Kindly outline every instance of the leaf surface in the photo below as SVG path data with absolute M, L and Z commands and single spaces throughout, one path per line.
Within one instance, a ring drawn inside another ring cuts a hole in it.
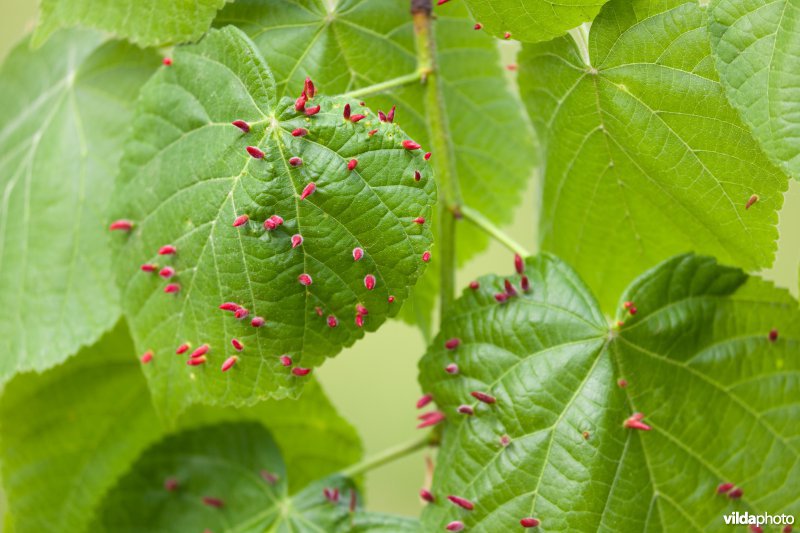
M 570 38 L 524 47 L 520 63 L 520 81 L 523 98 L 539 132 L 545 151 L 543 207 L 540 219 L 541 248 L 555 253 L 574 266 L 596 293 L 606 313 L 641 267 L 650 267 L 674 254 L 692 251 L 714 255 L 724 262 L 754 269 L 771 265 L 776 248 L 778 216 L 788 182 L 783 174 L 770 163 L 726 99 L 710 54 L 705 10 L 694 1 L 611 0 L 591 26 L 587 59 Z M 753 194 L 760 198 L 747 210 L 746 205 Z
M 31 51 L 26 40 L 11 52 L 0 70 L 0 180 L 0 366 L 0 384 L 18 371 L 43 370 L 59 363 L 96 340 L 116 323 L 120 314 L 118 293 L 114 284 L 105 211 L 111 195 L 113 181 L 138 90 L 158 65 L 158 57 L 126 44 L 106 41 L 97 32 L 72 30 L 62 33 L 41 49 Z
M 156 358 L 146 371 L 158 409 L 170 417 L 192 402 L 244 405 L 264 398 L 296 395 L 308 377 L 295 375 L 295 369 L 312 369 L 395 314 L 424 268 L 423 253 L 433 244 L 429 224 L 414 222 L 419 216 L 428 219 L 437 194 L 433 177 L 421 150 L 405 150 L 402 143 L 410 139 L 395 124 L 379 124 L 374 114 L 351 99 L 317 95 L 306 107 L 321 106 L 322 110 L 312 117 L 295 110 L 293 97 L 278 99 L 271 72 L 248 38 L 236 28 L 213 30 L 201 43 L 177 49 L 173 65 L 163 70 L 143 90 L 134 132 L 127 151 L 114 208 L 119 217 L 135 220 L 138 228 L 129 236 L 119 236 L 122 243 L 118 270 L 125 308 L 139 350 L 154 349 Z M 176 275 L 167 281 L 139 269 L 144 263 L 173 267 Z M 187 366 L 187 356 L 203 344 L 209 346 L 206 365 Z M 230 301 L 246 309 L 249 315 L 240 320 L 218 306 Z M 342 118 L 345 104 L 352 105 L 352 113 L 369 115 L 357 124 Z M 222 362 L 233 355 L 240 359 L 229 372 L 220 372 Z M 234 120 L 246 120 L 252 129 L 246 134 L 230 124 Z M 182 343 L 190 343 L 193 350 L 178 358 L 174 352 Z M 278 215 L 283 221 L 277 228 L 267 230 L 264 223 Z M 266 155 L 260 159 L 249 156 L 246 147 L 255 146 Z M 175 246 L 176 254 L 158 255 L 163 245 Z M 237 228 L 232 224 L 242 214 L 250 220 Z M 250 327 L 255 316 L 265 319 L 263 327 Z M 179 293 L 164 293 L 170 283 L 180 286 Z M 281 363 L 281 354 L 293 358 L 289 367 Z M 309 131 L 304 137 L 291 134 L 300 127 Z M 364 305 L 363 328 L 355 323 Z M 355 262 L 354 249 L 361 248 L 364 257 Z M 234 349 L 233 338 L 244 344 L 242 352 Z M 294 236 L 302 236 L 302 244 L 293 247 Z M 304 199 L 313 183 L 317 189 Z M 424 177 L 415 182 L 415 169 Z
M 207 30 L 218 10 L 223 7 L 227 0 L 41 0 L 39 21 L 33 37 L 33 45 L 38 46 L 45 42 L 58 28 L 82 25 L 106 31 L 144 47 L 159 46 L 197 40 Z
M 107 496 L 98 518 L 97 531 L 129 532 L 136 531 L 199 531 L 236 532 L 351 531 L 351 523 L 356 520 L 366 520 L 382 527 L 400 527 L 394 531 L 411 531 L 409 521 L 389 517 L 364 515 L 359 509 L 350 510 L 350 499 L 355 489 L 351 481 L 338 475 L 314 482 L 292 497 L 286 489 L 286 474 L 283 459 L 269 432 L 262 426 L 244 423 L 203 427 L 169 437 L 146 451 L 131 470 Z M 165 479 L 175 480 L 178 486 L 173 490 L 164 490 Z M 329 499 L 324 495 L 326 491 L 338 491 L 338 497 Z M 277 476 L 277 480 L 265 480 L 265 472 Z
M 454 3 L 436 17 L 435 32 L 440 87 L 445 104 L 445 115 L 450 151 L 454 158 L 454 168 L 448 169 L 458 184 L 463 201 L 499 225 L 509 224 L 531 177 L 536 160 L 533 133 L 522 106 L 504 78 L 500 55 L 493 40 L 484 32 L 474 31 L 465 8 Z M 371 1 L 352 0 L 329 3 L 320 0 L 260 2 L 256 0 L 243 0 L 227 6 L 215 20 L 216 25 L 235 24 L 251 37 L 268 60 L 276 78 L 278 94 L 296 96 L 306 76 L 310 76 L 331 94 L 356 90 L 412 73 L 417 69 L 413 27 L 406 0 Z M 431 144 L 424 85 L 414 83 L 362 99 L 371 107 L 387 112 L 393 105 L 397 106 L 395 122 L 427 149 Z M 432 264 L 400 313 L 405 320 L 429 329 L 439 282 L 438 254 L 434 248 Z M 462 263 L 487 247 L 488 239 L 465 222 L 457 232 L 457 250 Z M 438 175 L 441 171 L 441 154 L 433 153 L 431 161 Z
M 150 402 L 149 392 L 138 361 L 132 356 L 134 347 L 126 328 L 121 323 L 93 346 L 82 351 L 63 365 L 39 374 L 20 374 L 9 382 L 0 401 L 0 427 L 3 433 L 0 448 L 4 481 L 15 529 L 18 533 L 47 531 L 76 532 L 86 531 L 96 507 L 106 492 L 148 446 L 174 431 L 229 420 L 252 420 L 271 428 L 288 464 L 290 492 L 295 492 L 313 480 L 351 464 L 361 457 L 361 445 L 355 430 L 337 414 L 320 387 L 314 382 L 306 387 L 302 399 L 295 401 L 270 401 L 242 410 L 209 407 L 189 409 L 172 428 L 161 424 Z
M 746 0 L 742 1 L 714 0 L 709 7 L 709 32 L 719 74 L 728 96 L 769 157 L 795 179 L 800 179 L 800 152 L 797 147 L 800 134 L 800 59 L 796 51 L 800 48 L 800 3 L 795 0 Z
M 571 0 L 567 2 L 548 0 L 465 0 L 475 20 L 480 23 L 486 31 L 497 37 L 505 38 L 506 32 L 510 33 L 510 38 L 526 42 L 536 42 L 547 41 L 565 34 L 569 30 L 593 19 L 607 0 Z
M 492 275 L 481 279 L 479 291 L 466 290 L 420 365 L 423 389 L 432 393 L 448 420 L 432 488 L 438 503 L 426 507 L 422 525 L 435 532 L 451 520 L 463 520 L 470 531 L 512 531 L 524 517 L 536 518 L 547 531 L 703 531 L 719 529 L 722 515 L 733 511 L 797 513 L 800 503 L 794 482 L 800 472 L 800 431 L 797 425 L 800 358 L 800 310 L 787 292 L 733 268 L 720 266 L 712 259 L 690 255 L 671 258 L 641 276 L 623 293 L 616 319 L 624 325 L 608 327 L 594 298 L 575 272 L 553 256 L 541 255 L 525 263 L 532 289 L 498 305 L 493 295 L 504 291 L 503 278 Z M 716 493 L 718 484 L 732 482 L 744 492 L 738 500 Z M 445 500 L 451 494 L 474 501 L 475 511 L 467 512 Z M 651 430 L 628 429 L 622 424 L 637 411 Z M 481 403 L 470 395 L 474 390 L 496 397 L 496 404 Z M 462 403 L 474 408 L 474 417 L 455 412 Z M 454 351 L 443 346 L 452 337 L 462 341 Z M 442 368 L 457 363 L 459 374 L 447 374 Z M 622 305 L 630 300 L 637 310 L 633 316 Z M 768 337 L 773 327 L 779 333 L 775 342 Z M 508 278 L 520 290 L 519 275 Z

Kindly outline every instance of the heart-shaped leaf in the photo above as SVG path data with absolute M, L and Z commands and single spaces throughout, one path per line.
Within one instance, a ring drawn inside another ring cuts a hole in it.
M 536 42 L 547 41 L 564 34 L 569 30 L 593 19 L 607 0 L 572 0 L 568 2 L 555 2 L 551 0 L 465 0 L 474 18 L 483 29 L 495 36 L 507 39 L 511 38 L 526 42 Z M 437 12 L 447 12 L 447 5 Z
M 117 322 L 120 313 L 118 292 L 114 284 L 105 213 L 113 187 L 113 180 L 139 88 L 156 69 L 158 57 L 126 44 L 105 41 L 98 32 L 73 30 L 62 32 L 43 48 L 31 52 L 27 39 L 11 52 L 0 72 L 0 259 L 0 384 L 18 371 L 45 370 L 74 354 L 83 346 L 92 344 Z
M 185 1 L 162 0 L 41 0 L 39 20 L 33 39 L 33 46 L 43 44 L 58 28 L 82 25 L 97 28 L 127 39 L 142 46 L 157 46 L 197 40 L 208 29 L 218 9 L 222 8 L 227 0 L 199 0 Z
M 526 261 L 527 292 L 519 275 L 507 279 L 516 293 L 511 297 L 502 277 L 482 277 L 479 290 L 466 290 L 420 365 L 423 389 L 431 392 L 448 419 L 432 489 L 437 503 L 428 506 L 422 520 L 428 531 L 438 531 L 450 521 L 463 521 L 469 530 L 514 531 L 525 518 L 548 531 L 705 531 L 719 528 L 722 514 L 739 511 L 798 514 L 800 505 L 795 481 L 800 473 L 800 432 L 796 397 L 800 392 L 800 310 L 787 292 L 733 268 L 719 266 L 711 259 L 689 255 L 672 258 L 639 277 L 621 298 L 616 325 L 608 327 L 593 296 L 575 272 L 554 257 L 545 255 Z M 470 512 L 448 501 L 448 495 L 466 499 L 475 508 Z M 497 303 L 495 294 L 507 295 L 504 304 Z
M 777 0 L 766 2 L 762 0 L 714 0 L 710 5 L 709 31 L 720 77 L 731 103 L 739 110 L 741 115 L 770 158 L 796 179 L 800 179 L 800 151 L 797 146 L 800 135 L 800 79 L 797 74 L 800 69 L 800 4 L 795 0 Z
M 146 531 L 150 532 L 193 531 L 235 532 L 352 531 L 351 524 L 363 521 L 398 531 L 414 531 L 413 522 L 399 518 L 369 515 L 357 508 L 358 496 L 351 481 L 338 475 L 314 482 L 293 497 L 288 494 L 286 482 L 286 466 L 269 432 L 259 425 L 244 423 L 216 425 L 184 432 L 166 439 L 144 452 L 132 469 L 106 497 L 93 530 L 115 532 Z
M 752 269 L 771 265 L 776 247 L 777 222 L 788 180 L 770 163 L 726 99 L 716 74 L 708 40 L 706 11 L 694 1 L 611 0 L 593 23 L 587 52 L 567 37 L 542 45 L 524 46 L 520 66 L 521 91 L 544 145 L 546 159 L 540 233 L 542 248 L 555 253 L 574 266 L 596 293 L 605 311 L 612 307 L 620 293 L 642 267 L 649 267 L 672 255 L 692 251 L 712 254 L 722 261 Z
M 160 423 L 150 401 L 150 395 L 138 361 L 132 356 L 134 347 L 125 327 L 120 325 L 93 346 L 85 349 L 66 363 L 41 374 L 20 374 L 7 384 L 0 402 L 0 427 L 3 436 L 0 448 L 4 486 L 9 503 L 8 514 L 14 518 L 14 531 L 21 533 L 57 530 L 64 533 L 87 531 L 93 512 L 105 493 L 147 447 L 173 431 L 229 420 L 253 420 L 270 428 L 287 462 L 290 492 L 295 492 L 313 480 L 348 466 L 360 459 L 361 445 L 355 430 L 337 414 L 316 382 L 307 385 L 300 400 L 268 401 L 246 409 L 195 407 L 179 418 L 176 427 L 168 427 Z
M 294 98 L 276 99 L 273 76 L 249 39 L 236 28 L 215 29 L 199 44 L 177 49 L 173 65 L 165 68 L 144 88 L 114 204 L 116 216 L 134 221 L 134 232 L 124 236 L 118 266 L 125 310 L 138 348 L 156 352 L 146 372 L 159 410 L 173 415 L 192 402 L 242 405 L 263 398 L 298 394 L 309 370 L 382 323 L 400 307 L 424 267 L 432 242 L 428 219 L 436 197 L 432 173 L 419 147 L 394 124 L 382 123 L 357 101 L 316 95 L 298 113 Z M 141 265 L 158 265 L 153 272 L 140 271 Z M 186 343 L 191 346 L 179 357 L 175 351 Z M 244 130 L 230 124 L 239 119 Z
M 437 78 L 446 109 L 443 129 L 453 161 L 447 169 L 458 184 L 463 201 L 498 225 L 510 223 L 531 177 L 536 160 L 536 149 L 531 128 L 519 99 L 509 87 L 495 41 L 483 32 L 474 30 L 466 9 L 453 2 L 435 20 Z M 276 77 L 278 94 L 296 96 L 306 76 L 310 76 L 332 94 L 354 91 L 413 73 L 417 68 L 413 27 L 408 0 L 371 1 L 365 0 L 340 1 L 238 0 L 220 12 L 215 25 L 235 24 L 249 35 L 267 58 Z M 411 137 L 425 146 L 430 146 L 431 130 L 424 85 L 415 82 L 363 98 L 370 107 L 388 112 L 392 106 L 397 106 L 394 119 Z M 439 284 L 439 268 L 429 268 L 400 313 L 405 320 L 429 330 Z M 487 247 L 488 239 L 465 223 L 458 228 L 456 247 L 461 263 Z M 438 175 L 444 160 L 442 154 L 433 153 L 431 161 Z

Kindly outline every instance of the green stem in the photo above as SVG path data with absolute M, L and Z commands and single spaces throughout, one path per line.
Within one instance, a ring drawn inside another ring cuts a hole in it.
M 362 474 L 413 453 L 432 444 L 433 440 L 431 434 L 427 434 L 409 441 L 387 449 L 373 456 L 367 458 L 339 472 L 342 476 L 351 478 Z
M 478 211 L 467 206 L 461 206 L 460 211 L 464 218 L 469 221 L 492 237 L 511 251 L 523 257 L 531 255 L 530 252 L 504 232 Z
M 461 204 L 461 194 L 456 177 L 455 162 L 448 125 L 441 81 L 437 70 L 435 41 L 431 0 L 410 0 L 414 25 L 418 66 L 419 71 L 427 74 L 426 80 L 425 108 L 431 149 L 439 192 L 438 214 L 437 218 L 439 227 L 437 260 L 440 265 L 440 320 L 447 315 L 455 297 L 456 250 L 455 246 L 456 232 L 455 220 L 452 214 L 455 206 Z
M 422 80 L 426 73 L 418 69 L 417 71 L 372 85 L 361 88 L 346 93 L 342 96 L 350 98 L 358 98 L 373 95 L 405 85 Z

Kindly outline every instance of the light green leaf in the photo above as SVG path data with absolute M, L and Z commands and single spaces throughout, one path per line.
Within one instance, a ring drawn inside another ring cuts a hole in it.
M 38 46 L 44 43 L 58 28 L 82 25 L 106 31 L 144 47 L 172 44 L 197 40 L 207 30 L 218 10 L 223 7 L 227 0 L 45 0 L 41 0 L 39 22 L 33 37 L 33 45 Z
M 294 375 L 295 368 L 312 368 L 382 324 L 389 315 L 395 314 L 424 268 L 423 253 L 432 246 L 430 223 L 416 224 L 416 217 L 428 218 L 436 196 L 434 178 L 421 150 L 406 150 L 402 144 L 410 138 L 394 124 L 379 123 L 374 114 L 354 101 L 338 97 L 316 96 L 307 106 L 321 105 L 322 111 L 311 118 L 295 110 L 293 98 L 277 99 L 272 74 L 247 37 L 234 27 L 212 31 L 200 44 L 177 49 L 172 67 L 164 69 L 144 88 L 114 204 L 115 217 L 135 220 L 136 231 L 123 237 L 118 269 L 124 305 L 138 349 L 153 349 L 157 355 L 146 371 L 158 410 L 171 417 L 191 403 L 245 405 L 264 398 L 296 395 L 308 377 Z M 194 348 L 208 344 L 207 365 L 187 366 L 187 355 L 175 356 L 176 347 L 187 342 Z M 168 281 L 139 269 L 142 263 L 174 266 L 177 275 Z M 225 302 L 235 302 L 250 311 L 243 321 L 218 307 Z M 344 104 L 354 105 L 352 114 L 367 113 L 369 117 L 355 124 L 342 117 Z M 262 224 L 275 214 L 283 218 L 283 225 L 269 232 Z M 221 363 L 234 354 L 240 359 L 229 372 L 220 372 Z M 367 307 L 363 328 L 356 326 L 357 304 Z M 252 129 L 246 134 L 230 124 L 237 119 L 249 121 Z M 248 156 L 247 146 L 257 146 L 266 154 L 263 160 Z M 158 255 L 161 245 L 176 245 L 177 255 Z M 178 294 L 164 294 L 168 283 L 181 286 Z M 317 191 L 303 200 L 301 193 L 314 182 Z M 236 228 L 233 221 L 245 213 L 251 220 Z M 254 316 L 266 319 L 264 327 L 250 327 Z M 279 359 L 285 353 L 293 359 L 292 366 L 284 366 Z M 309 135 L 296 137 L 291 134 L 297 128 L 307 128 Z M 303 235 L 302 245 L 293 248 L 292 235 Z M 363 259 L 354 262 L 353 249 L 363 248 Z M 234 337 L 245 345 L 240 353 L 231 344 Z M 294 168 L 288 160 L 300 156 L 303 165 Z M 352 171 L 346 167 L 352 158 L 359 162 Z M 419 170 L 423 179 L 415 182 L 414 171 Z M 311 285 L 299 282 L 310 275 Z M 375 289 L 367 288 L 370 275 Z
M 569 30 L 593 19 L 607 0 L 572 0 L 568 2 L 558 2 L 551 0 L 465 0 L 475 20 L 482 24 L 484 30 L 497 37 L 506 38 L 506 33 L 510 33 L 510 38 L 526 42 L 536 42 L 547 41 L 564 34 Z M 444 6 L 439 12 L 446 12 L 448 6 Z
M 351 531 L 351 522 L 361 519 L 362 511 L 350 510 L 351 496 L 355 490 L 351 481 L 338 475 L 314 482 L 293 497 L 287 492 L 285 464 L 268 431 L 259 425 L 240 423 L 217 425 L 185 432 L 168 438 L 144 452 L 132 469 L 108 495 L 99 514 L 95 531 L 124 532 L 153 532 L 192 531 L 237 532 Z M 410 531 L 406 521 L 379 516 L 365 518 L 386 525 L 394 523 L 404 528 L 394 531 Z M 167 478 L 178 483 L 174 490 L 164 490 Z M 275 482 L 266 481 L 261 472 L 267 472 L 278 476 Z M 324 490 L 339 492 L 336 499 L 327 499 Z M 208 497 L 217 499 L 209 503 Z
M 800 139 L 800 57 L 797 52 L 800 47 L 800 3 L 796 0 L 714 0 L 709 6 L 709 32 L 718 70 L 729 99 L 771 159 L 795 179 L 800 179 L 800 152 L 797 146 Z
M 46 46 L 32 53 L 26 40 L 9 55 L 0 72 L 0 254 L 0 384 L 18 371 L 42 370 L 59 363 L 96 340 L 116 323 L 120 313 L 118 292 L 113 282 L 105 212 L 137 92 L 158 64 L 158 57 L 121 43 L 105 42 L 98 33 L 86 31 L 65 31 Z
M 707 531 L 720 529 L 724 513 L 799 513 L 800 498 L 795 488 L 800 469 L 800 426 L 796 424 L 800 386 L 800 311 L 788 292 L 709 259 L 688 254 L 668 260 L 639 277 L 621 297 L 616 319 L 625 323 L 608 327 L 595 299 L 575 272 L 549 254 L 528 259 L 525 270 L 531 289 L 500 305 L 492 295 L 505 291 L 502 278 L 490 275 L 480 280 L 480 290 L 465 292 L 420 365 L 423 389 L 432 393 L 448 419 L 432 488 L 438 503 L 427 507 L 422 519 L 426 530 L 438 531 L 451 520 L 464 520 L 468 531 L 513 531 L 525 517 L 538 519 L 544 531 Z M 744 492 L 739 501 L 715 492 L 718 484 L 732 482 Z M 638 411 L 650 431 L 623 428 L 624 421 Z M 446 501 L 449 494 L 472 500 L 476 508 L 470 513 Z M 481 403 L 470 395 L 474 390 L 496 397 L 496 404 Z M 474 408 L 474 417 L 455 412 L 462 403 Z M 457 363 L 460 373 L 451 376 L 442 369 L 450 363 Z M 454 351 L 443 346 L 450 337 L 462 340 Z M 633 316 L 623 306 L 629 300 L 637 310 Z M 520 290 L 519 275 L 508 279 Z M 779 334 L 775 341 L 769 339 L 772 328 Z
M 276 77 L 278 94 L 296 96 L 306 76 L 310 76 L 330 94 L 352 91 L 412 73 L 417 68 L 413 29 L 407 0 L 370 1 L 352 0 L 330 3 L 318 0 L 260 2 L 256 0 L 241 0 L 226 7 L 217 18 L 215 25 L 234 24 L 240 27 L 253 39 L 267 59 Z M 500 56 L 493 40 L 483 32 L 474 31 L 465 9 L 454 4 L 435 20 L 441 90 L 446 106 L 446 125 L 455 162 L 453 172 L 465 203 L 480 211 L 499 226 L 510 223 L 521 200 L 536 161 L 533 135 L 521 104 L 504 79 Z M 371 108 L 386 111 L 397 104 L 396 122 L 413 138 L 427 147 L 430 136 L 424 86 L 414 83 L 364 99 Z M 402 311 L 403 319 L 429 329 L 438 287 L 437 253 L 434 249 L 432 267 L 428 269 Z M 457 249 L 462 263 L 484 249 L 488 243 L 486 237 L 465 223 L 457 231 Z M 442 160 L 441 154 L 433 153 L 431 161 L 435 167 Z
M 642 266 L 646 268 L 676 253 L 695 251 L 715 255 L 722 261 L 754 270 L 771 264 L 776 248 L 778 212 L 788 183 L 784 175 L 771 165 L 725 98 L 710 55 L 705 12 L 695 1 L 611 0 L 592 25 L 587 59 L 569 37 L 541 45 L 523 47 L 520 80 L 524 99 L 541 136 L 545 152 L 543 207 L 540 220 L 541 245 L 571 263 L 597 294 L 606 312 Z M 761 199 L 748 210 L 745 205 L 754 193 Z
M 208 407 L 191 409 L 179 419 L 176 427 L 169 428 L 161 424 L 151 404 L 147 385 L 133 352 L 133 343 L 124 325 L 120 325 L 93 346 L 85 349 L 66 363 L 41 374 L 20 374 L 9 382 L 0 401 L 0 447 L 4 485 L 17 533 L 56 531 L 65 533 L 86 531 L 94 510 L 105 493 L 147 447 L 172 431 L 227 420 L 251 420 L 262 423 L 272 430 L 287 462 L 290 478 L 290 489 L 293 493 L 311 481 L 355 462 L 361 457 L 361 445 L 354 429 L 338 415 L 316 383 L 309 383 L 299 401 L 270 401 L 242 410 Z

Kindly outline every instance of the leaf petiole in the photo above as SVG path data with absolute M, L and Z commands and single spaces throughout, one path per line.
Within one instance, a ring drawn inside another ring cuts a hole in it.
M 342 96 L 349 98 L 357 98 L 375 95 L 383 92 L 389 90 L 418 81 L 422 82 L 428 73 L 423 69 L 418 69 L 417 71 L 372 85 L 364 87 L 346 93 Z
M 435 436 L 429 432 L 422 436 L 389 448 L 348 467 L 340 472 L 342 476 L 350 478 L 357 476 L 411 454 L 428 446 L 433 446 L 436 441 Z
M 531 253 L 495 225 L 480 212 L 467 206 L 460 206 L 459 211 L 463 217 L 503 245 L 511 251 L 524 257 L 530 256 Z

